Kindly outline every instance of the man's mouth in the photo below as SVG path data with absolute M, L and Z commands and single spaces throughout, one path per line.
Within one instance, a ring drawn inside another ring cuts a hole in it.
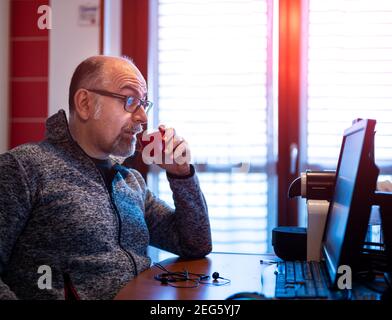
M 124 131 L 124 134 L 132 138 L 134 137 L 141 132 L 143 131 L 139 128 L 130 128 L 132 129 L 128 129 Z
M 130 132 L 134 135 L 136 135 L 142 132 L 142 128 L 138 127 L 134 127 L 136 128 L 131 128 Z
M 124 131 L 121 136 L 123 140 L 124 139 L 128 141 L 132 141 L 135 140 L 135 136 L 133 132 L 131 131 L 127 131 L 129 130 L 125 131 Z

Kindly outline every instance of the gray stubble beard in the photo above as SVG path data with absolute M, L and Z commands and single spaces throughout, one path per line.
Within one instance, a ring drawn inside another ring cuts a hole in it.
M 126 158 L 131 156 L 134 155 L 134 154 L 136 150 L 136 138 L 134 135 L 129 145 L 129 149 L 126 151 L 122 152 L 121 153 L 119 149 L 118 152 L 116 150 L 118 146 L 118 145 L 115 147 L 112 153 L 113 156 L 118 157 L 122 157 Z

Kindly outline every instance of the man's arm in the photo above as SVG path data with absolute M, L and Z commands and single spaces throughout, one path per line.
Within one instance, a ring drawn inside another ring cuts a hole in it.
M 2 277 L 5 271 L 14 246 L 26 222 L 31 209 L 30 192 L 27 184 L 26 175 L 22 168 L 10 153 L 0 154 L 0 299 L 17 299 L 13 291 L 3 282 Z
M 183 178 L 176 178 L 168 173 L 168 178 L 173 195 L 175 210 L 171 208 L 164 202 L 156 197 L 151 191 L 147 190 L 145 211 L 146 209 L 146 220 L 150 233 L 150 241 L 152 245 L 179 255 L 183 257 L 192 258 L 203 257 L 212 251 L 210 226 L 207 205 L 199 185 L 197 177 L 192 166 L 190 176 Z

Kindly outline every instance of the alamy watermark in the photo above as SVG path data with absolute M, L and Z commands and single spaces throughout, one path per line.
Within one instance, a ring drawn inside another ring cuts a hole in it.
M 43 275 L 39 276 L 37 283 L 39 289 L 44 290 L 51 290 L 52 288 L 52 271 L 50 266 L 46 265 L 40 265 L 37 272 L 38 274 L 42 274 Z
M 340 274 L 341 274 L 338 278 L 337 285 L 340 290 L 351 290 L 352 288 L 352 271 L 350 266 L 346 265 L 340 265 L 338 268 L 337 273 Z
M 158 165 L 163 164 L 176 164 L 181 165 L 185 163 L 190 163 L 191 159 L 190 149 L 187 142 L 181 143 L 174 148 L 173 140 L 174 136 L 173 131 L 169 130 L 164 133 L 158 131 L 151 133 L 143 132 L 143 133 L 139 141 L 139 145 L 137 149 L 141 153 L 143 162 L 147 165 L 156 164 Z M 232 165 L 231 173 L 249 173 L 251 164 L 249 160 Z M 169 143 L 165 142 L 169 140 Z
M 38 7 L 37 12 L 40 15 L 37 21 L 37 25 L 40 30 L 51 29 L 52 29 L 52 11 L 50 6 L 46 5 L 42 5 Z

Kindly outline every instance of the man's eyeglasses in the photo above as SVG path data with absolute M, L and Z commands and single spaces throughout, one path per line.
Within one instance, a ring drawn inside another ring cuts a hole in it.
M 115 98 L 123 100 L 124 104 L 124 110 L 130 113 L 133 113 L 137 111 L 139 107 L 143 107 L 144 110 L 147 115 L 148 111 L 152 108 L 153 104 L 151 101 L 146 100 L 142 100 L 136 97 L 132 96 L 127 96 L 102 90 L 94 89 L 85 89 L 87 90 L 94 93 L 104 96 L 112 97 Z

